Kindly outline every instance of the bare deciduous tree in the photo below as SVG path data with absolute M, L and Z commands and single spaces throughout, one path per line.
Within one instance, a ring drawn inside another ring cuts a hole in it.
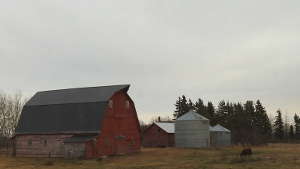
M 25 103 L 25 101 L 23 98 L 21 93 L 18 93 L 12 96 L 3 93 L 1 94 L 0 92 L 0 136 L 5 137 L 10 137 L 14 135 L 15 129 L 17 126 L 18 121 L 23 107 Z

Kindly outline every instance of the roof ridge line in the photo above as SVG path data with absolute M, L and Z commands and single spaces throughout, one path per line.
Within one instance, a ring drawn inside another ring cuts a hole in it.
M 36 93 L 49 92 L 57 91 L 68 90 L 81 89 L 96 88 L 107 87 L 122 86 L 129 86 L 130 88 L 130 84 L 121 84 L 117 85 L 112 85 L 98 86 L 83 87 L 79 87 L 65 88 L 58 89 L 48 90 L 39 91 Z
M 45 106 L 56 105 L 60 105 L 75 104 L 81 104 L 96 103 L 108 103 L 108 101 L 91 101 L 89 102 L 77 102 L 63 103 L 48 104 L 31 105 L 24 105 L 24 107 L 27 106 L 31 106 L 29 107 L 34 106 Z

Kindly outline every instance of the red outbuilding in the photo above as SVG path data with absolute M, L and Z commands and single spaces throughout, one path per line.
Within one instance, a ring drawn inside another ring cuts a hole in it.
M 52 157 L 81 158 L 92 158 L 109 155 L 133 153 L 140 151 L 141 141 L 140 128 L 134 103 L 127 93 L 130 85 L 116 85 L 110 86 L 65 89 L 39 92 L 32 97 L 26 104 L 23 109 L 16 131 L 15 140 L 15 156 L 38 157 Z
M 175 127 L 174 122 L 156 122 L 149 126 L 143 133 L 143 139 L 142 143 L 144 147 L 173 147 L 174 145 L 174 141 Z

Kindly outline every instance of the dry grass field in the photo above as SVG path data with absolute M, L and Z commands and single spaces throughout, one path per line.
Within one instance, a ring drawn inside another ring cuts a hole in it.
M 53 159 L 21 158 L 17 158 L 2 156 L 0 158 L 0 168 L 13 169 L 33 169 L 37 168 L 42 169 L 119 169 L 180 169 L 184 168 L 189 169 L 263 169 L 293 169 L 300 168 L 300 144 L 271 144 L 267 146 L 257 147 L 253 147 L 254 155 L 249 158 L 240 158 L 238 155 L 242 148 L 241 147 L 237 147 L 214 149 L 188 149 L 166 148 L 159 148 L 143 149 L 141 153 L 129 155 L 110 157 L 102 160 L 98 159 L 88 160 L 75 160 Z

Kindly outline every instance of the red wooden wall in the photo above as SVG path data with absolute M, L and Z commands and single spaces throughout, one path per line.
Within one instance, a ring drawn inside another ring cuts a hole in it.
M 170 147 L 174 146 L 174 134 L 165 132 L 164 130 L 159 127 L 155 124 L 152 124 L 148 129 L 147 128 L 143 134 L 143 146 L 146 147 Z
M 97 140 L 97 144 L 95 145 L 91 143 L 87 143 L 89 148 L 87 148 L 87 157 L 96 156 L 110 155 L 119 154 L 124 154 L 136 152 L 140 151 L 141 143 L 140 128 L 135 107 L 133 102 L 127 94 L 123 92 L 118 92 L 111 98 L 112 102 L 112 107 L 108 106 L 105 116 L 104 120 L 102 121 L 101 132 Z M 96 149 L 92 147 L 96 145 Z

